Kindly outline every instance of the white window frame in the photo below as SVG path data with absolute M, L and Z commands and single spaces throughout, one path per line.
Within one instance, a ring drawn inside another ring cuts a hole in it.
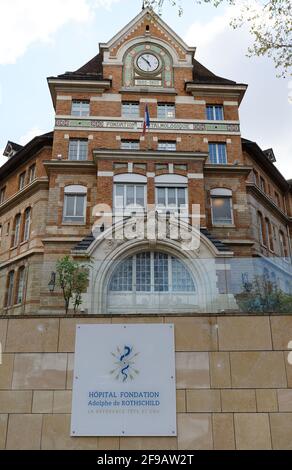
M 230 226 L 234 225 L 233 201 L 233 198 L 232 191 L 228 189 L 222 188 L 215 188 L 210 191 L 211 203 L 211 209 L 212 225 L 215 226 Z M 231 217 L 230 221 L 226 222 L 222 221 L 216 221 L 214 214 L 214 206 L 213 201 L 216 199 L 224 199 L 229 200 Z
M 176 118 L 176 108 L 174 103 L 158 103 L 157 108 L 157 118 L 163 120 L 172 120 Z M 168 113 L 171 111 L 172 111 L 169 116 Z
M 166 211 L 169 210 L 171 211 L 176 210 L 183 208 L 183 209 L 187 209 L 188 205 L 188 189 L 186 186 L 162 185 L 157 184 L 155 187 L 155 202 L 156 206 L 158 209 L 162 209 Z M 158 191 L 162 189 L 165 190 L 165 204 L 158 203 Z M 184 190 L 185 196 L 185 203 L 180 205 L 178 203 L 178 190 Z M 175 204 L 169 204 L 169 190 L 175 190 Z
M 87 161 L 88 159 L 88 140 L 86 139 L 70 139 L 69 141 L 68 156 L 68 160 L 71 161 Z M 86 154 L 86 158 L 80 158 L 80 154 L 81 142 L 87 144 Z M 71 152 L 72 148 L 71 145 L 76 142 L 77 142 L 77 158 L 71 158 Z
M 223 121 L 224 119 L 224 106 L 222 105 L 213 105 L 207 104 L 206 107 L 206 116 L 207 120 L 219 121 Z M 222 119 L 217 119 L 216 113 L 216 109 L 219 108 L 222 112 Z M 211 110 L 212 108 L 212 118 L 211 120 L 208 116 L 208 110 Z
M 15 217 L 14 235 L 13 238 L 13 247 L 19 246 L 18 245 L 20 240 L 20 236 L 21 218 L 21 214 L 17 214 Z
M 175 141 L 158 141 L 158 145 L 157 150 L 160 151 L 170 152 L 174 152 L 177 150 L 177 146 Z
M 140 148 L 140 143 L 139 141 L 131 140 L 122 140 L 121 143 L 121 150 L 139 150 Z
M 30 207 L 26 209 L 24 213 L 24 228 L 23 237 L 23 241 L 28 241 L 29 239 L 30 234 L 31 216 L 31 209 Z M 28 213 L 28 217 L 27 215 Z
M 16 304 L 22 304 L 24 299 L 24 290 L 25 272 L 25 267 L 23 266 L 19 268 L 18 273 L 17 289 L 16 296 Z
M 11 307 L 14 303 L 14 297 L 13 299 L 14 289 L 15 271 L 13 270 L 8 273 L 8 280 L 7 295 L 6 306 L 7 308 Z
M 35 180 L 36 176 L 36 164 L 34 164 L 29 167 L 29 183 L 31 183 Z
M 63 223 L 68 224 L 82 225 L 86 223 L 86 218 L 87 196 L 87 188 L 83 186 L 77 185 L 66 186 L 64 192 L 64 202 L 63 219 Z M 75 196 L 74 205 L 74 214 L 76 213 L 77 200 L 77 196 L 83 196 L 83 220 L 74 220 L 82 217 L 74 215 L 72 216 L 67 216 L 68 196 Z
M 140 103 L 138 102 L 122 102 L 122 117 L 125 118 L 136 119 L 140 118 Z
M 19 176 L 19 190 L 22 190 L 25 186 L 25 182 L 26 172 L 22 172 Z
M 113 199 L 114 203 L 114 213 L 118 213 L 123 212 L 124 216 L 129 210 L 129 213 L 143 211 L 147 208 L 147 184 L 143 183 L 133 182 L 118 182 L 118 181 L 114 183 L 114 195 Z M 127 189 L 130 185 L 134 187 L 134 203 L 132 204 L 125 205 L 127 194 Z M 123 199 L 124 205 L 117 205 L 117 186 L 123 186 Z M 137 204 L 137 187 L 144 189 L 144 205 Z
M 225 142 L 210 142 L 209 145 L 209 159 L 211 164 L 224 165 L 228 163 L 227 146 Z M 223 163 L 219 161 L 219 146 L 221 146 L 223 145 L 225 149 L 225 153 L 226 161 Z M 211 154 L 210 147 L 211 145 L 215 146 L 216 152 L 216 160 L 215 162 L 211 160 Z
M 88 100 L 72 100 L 71 113 L 72 116 L 79 117 L 88 117 L 90 114 L 90 101 Z M 86 104 L 86 109 L 85 107 Z

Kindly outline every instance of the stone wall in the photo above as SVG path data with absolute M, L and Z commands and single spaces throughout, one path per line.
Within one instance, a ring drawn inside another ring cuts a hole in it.
M 0 369 L 0 449 L 212 449 L 292 449 L 292 366 L 288 361 L 288 344 L 292 339 L 292 316 L 205 316 L 185 317 L 122 317 L 34 318 L 0 318 L 0 339 L 3 351 Z M 74 354 L 75 325 L 79 323 L 127 323 L 144 323 L 171 322 L 175 323 L 178 438 L 140 438 L 136 437 L 106 438 L 70 438 L 70 420 L 72 377 Z

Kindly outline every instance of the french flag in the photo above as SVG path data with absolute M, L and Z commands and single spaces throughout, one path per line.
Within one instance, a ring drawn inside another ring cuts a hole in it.
M 150 118 L 148 105 L 146 103 L 145 111 L 143 127 L 143 135 L 147 134 L 146 133 L 146 130 L 150 128 Z

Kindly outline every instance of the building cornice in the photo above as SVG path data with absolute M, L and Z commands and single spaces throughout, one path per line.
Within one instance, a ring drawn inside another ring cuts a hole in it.
M 42 254 L 44 253 L 44 249 L 42 248 L 33 248 L 31 249 L 26 251 L 15 257 L 9 259 L 9 260 L 1 262 L 0 265 L 0 269 L 2 269 L 10 265 L 30 256 L 37 254 Z
M 252 182 L 247 182 L 246 185 L 248 191 L 253 193 L 262 204 L 267 205 L 269 209 L 270 209 L 287 224 L 292 225 L 292 218 L 287 215 L 275 202 L 254 183 Z
M 229 96 L 238 96 L 238 103 L 240 104 L 243 98 L 248 87 L 248 85 L 244 84 L 214 84 L 186 82 L 185 88 L 188 93 L 192 93 L 194 97 L 202 94 L 205 96 L 216 96 L 220 95 Z
M 3 202 L 0 206 L 0 216 L 7 210 L 25 200 L 34 193 L 39 190 L 43 189 L 48 190 L 49 188 L 49 182 L 47 177 L 41 177 L 43 178 L 38 178 L 28 185 Z
M 119 158 L 126 159 L 140 159 L 144 160 L 153 159 L 163 160 L 165 159 L 169 161 L 180 159 L 189 160 L 195 160 L 204 162 L 208 157 L 208 153 L 198 152 L 169 152 L 149 150 L 148 151 L 140 150 L 101 150 L 97 149 L 92 151 L 95 159 L 105 159 L 103 158 L 113 159 Z
M 82 161 L 62 160 L 48 160 L 43 162 L 43 164 L 48 174 L 52 170 L 59 169 L 73 170 L 87 171 L 85 172 L 91 171 L 89 172 L 94 173 L 96 172 L 95 163 L 92 161 Z
M 62 78 L 49 77 L 47 80 L 53 103 L 55 109 L 56 107 L 56 99 L 58 92 L 87 92 L 102 93 L 107 90 L 111 88 L 111 80 L 82 80 L 74 79 L 74 77 Z
M 209 174 L 215 173 L 217 176 L 218 172 L 221 176 L 224 173 L 231 174 L 229 173 L 234 173 L 238 174 L 247 175 L 251 172 L 253 168 L 252 166 L 238 165 L 229 164 L 225 165 L 213 164 L 207 163 L 204 167 L 204 173 Z

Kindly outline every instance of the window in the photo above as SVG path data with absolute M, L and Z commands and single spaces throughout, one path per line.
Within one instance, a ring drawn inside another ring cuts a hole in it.
M 84 117 L 89 116 L 90 112 L 90 102 L 86 100 L 81 101 L 79 100 L 73 100 L 72 103 L 71 115 L 73 116 Z
M 126 102 L 122 103 L 122 115 L 123 117 L 132 119 L 141 117 L 140 116 L 140 106 L 139 102 Z
M 13 303 L 13 299 L 14 283 L 14 271 L 10 271 L 8 275 L 7 288 L 6 307 L 10 307 Z
M 141 170 L 146 171 L 147 169 L 147 164 L 141 163 L 135 163 L 133 164 L 133 168 L 134 172 L 136 170 Z
M 63 222 L 81 223 L 85 223 L 86 204 L 86 200 L 87 188 L 82 186 L 75 185 L 65 187 L 65 194 L 64 207 Z
M 69 143 L 69 160 L 80 160 L 82 161 L 87 160 L 88 156 L 88 141 L 86 140 L 71 139 Z
M 212 224 L 225 225 L 233 225 L 232 196 L 232 190 L 218 188 L 211 190 L 211 198 L 212 220 Z
M 114 199 L 115 209 L 124 209 L 128 206 L 136 206 L 145 208 L 146 194 L 146 185 L 142 184 L 115 184 L 114 189 Z
M 166 103 L 158 103 L 157 111 L 157 115 L 158 119 L 175 119 L 175 105 L 171 103 L 172 104 Z
M 170 141 L 161 141 L 159 142 L 158 143 L 158 150 L 161 151 L 176 151 L 176 142 Z
M 258 220 L 259 236 L 260 243 L 265 246 L 266 246 L 266 234 L 263 219 L 262 213 L 258 212 L 258 217 L 257 215 Z
M 29 167 L 29 183 L 32 183 L 35 178 L 36 174 L 36 165 L 34 164 Z
M 224 120 L 223 106 L 221 105 L 207 105 L 206 110 L 207 120 Z
M 128 163 L 124 162 L 122 163 L 114 163 L 113 166 L 114 170 L 123 170 L 127 171 L 128 167 Z
M 174 164 L 174 172 L 179 171 L 187 171 L 187 165 L 185 164 Z
M 121 149 L 124 150 L 139 150 L 140 146 L 140 145 L 139 141 L 135 140 L 122 140 L 121 143 Z
M 122 292 L 151 293 L 184 292 L 186 293 L 195 291 L 194 283 L 190 274 L 185 265 L 178 259 L 165 253 L 155 252 L 142 252 L 121 262 L 115 270 L 111 279 L 109 288 L 111 292 Z
M 23 189 L 25 185 L 25 178 L 26 174 L 24 171 L 21 175 L 20 173 L 19 180 L 19 190 Z
M 169 166 L 166 162 L 166 164 L 162 163 L 157 164 L 155 165 L 156 171 L 167 171 L 169 170 Z
M 18 278 L 16 294 L 16 304 L 20 304 L 23 302 L 24 284 L 24 278 L 25 270 L 24 266 L 18 269 Z
M 283 257 L 283 258 L 288 256 L 287 250 L 286 239 L 286 238 L 283 232 L 280 229 L 279 233 L 279 237 L 280 251 L 280 256 Z
M 255 170 L 253 170 L 253 176 L 254 182 L 257 186 L 259 182 L 259 176 L 257 171 Z
M 224 143 L 210 143 L 209 146 L 209 150 L 210 160 L 212 164 L 227 164 L 227 157 L 226 144 Z
M 20 232 L 21 214 L 17 214 L 15 218 L 14 225 L 14 234 L 12 246 L 15 247 L 17 246 L 19 242 Z
M 275 200 L 278 208 L 282 207 L 280 205 L 280 198 L 278 193 L 276 191 L 275 194 Z
M 161 207 L 170 208 L 178 208 L 187 204 L 187 188 L 183 187 L 156 187 L 156 205 Z
M 0 204 L 2 204 L 4 202 L 5 198 L 6 187 L 2 187 L 4 188 L 1 188 L 0 193 Z
M 7 222 L 6 231 L 6 236 L 9 235 L 10 229 L 10 222 Z
M 264 179 L 262 178 L 264 177 L 260 177 L 260 189 L 264 192 L 266 192 L 266 184 Z
M 23 241 L 27 241 L 29 239 L 30 233 L 31 214 L 31 208 L 27 208 L 25 211 L 24 216 L 24 228 L 23 237 Z
M 270 250 L 273 251 L 274 249 L 273 240 L 271 224 L 268 218 L 266 218 L 265 221 L 265 228 L 267 240 L 267 244 Z

